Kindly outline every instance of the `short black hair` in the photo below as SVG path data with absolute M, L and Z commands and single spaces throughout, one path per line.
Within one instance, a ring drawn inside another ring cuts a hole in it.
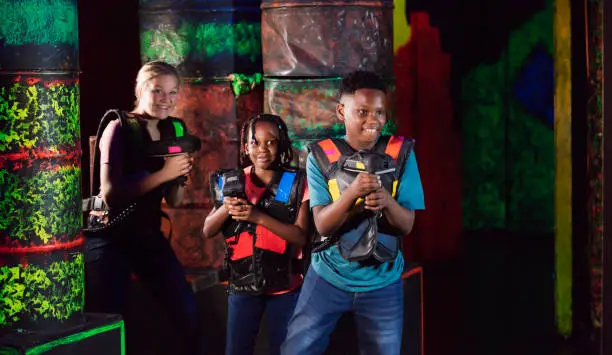
M 279 134 L 278 150 L 275 162 L 280 168 L 290 168 L 293 160 L 293 153 L 291 141 L 288 135 L 288 129 L 286 124 L 280 116 L 272 114 L 260 114 L 250 118 L 250 119 L 243 124 L 241 131 L 240 163 L 242 167 L 246 167 L 252 164 L 246 147 L 252 137 L 248 136 L 250 131 L 255 127 L 256 123 L 261 122 L 267 122 L 271 123 L 277 127 Z
M 338 93 L 338 99 L 340 99 L 346 94 L 353 94 L 360 89 L 372 89 L 379 90 L 386 94 L 387 92 L 387 86 L 384 80 L 380 76 L 373 72 L 369 71 L 363 71 L 359 70 L 350 73 L 344 76 L 341 81 Z

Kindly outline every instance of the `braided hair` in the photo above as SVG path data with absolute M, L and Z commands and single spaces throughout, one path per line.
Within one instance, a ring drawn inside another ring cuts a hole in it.
M 274 125 L 277 129 L 279 133 L 278 142 L 278 149 L 277 156 L 274 162 L 277 165 L 282 168 L 290 168 L 293 158 L 293 152 L 288 134 L 288 129 L 286 124 L 280 116 L 271 114 L 260 114 L 250 118 L 249 120 L 244 123 L 241 130 L 240 163 L 242 167 L 246 167 L 252 164 L 246 147 L 250 139 L 254 139 L 254 128 L 258 122 L 268 122 Z M 249 136 L 249 132 L 251 132 L 251 136 Z

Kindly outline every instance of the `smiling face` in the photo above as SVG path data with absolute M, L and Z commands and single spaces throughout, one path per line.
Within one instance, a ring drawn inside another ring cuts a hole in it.
M 252 162 L 256 169 L 269 170 L 267 169 L 275 168 L 274 164 L 276 164 L 278 156 L 279 134 L 277 127 L 270 122 L 257 122 L 250 130 L 248 137 L 250 137 L 245 148 Z
M 178 80 L 176 76 L 172 75 L 159 75 L 145 82 L 138 91 L 138 105 L 135 112 L 148 115 L 153 118 L 160 119 L 166 119 L 172 112 L 176 104 L 178 93 Z
M 386 123 L 386 96 L 384 92 L 376 89 L 360 89 L 351 94 L 344 94 L 340 102 L 337 106 L 337 114 L 340 120 L 344 120 L 346 131 L 346 140 L 355 150 L 367 149 L 371 149 L 375 144 L 384 124 Z

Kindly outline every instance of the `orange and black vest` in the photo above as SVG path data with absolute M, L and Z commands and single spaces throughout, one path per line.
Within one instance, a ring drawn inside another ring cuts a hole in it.
M 301 272 L 300 263 L 295 257 L 295 251 L 289 243 L 261 225 L 235 220 L 229 218 L 223 226 L 222 231 L 227 244 L 225 263 L 225 267 L 229 273 L 229 287 L 232 292 L 239 293 L 262 294 L 285 290 L 291 287 L 294 274 Z M 295 223 L 300 208 L 306 181 L 304 172 L 296 170 L 278 170 L 255 206 L 282 223 L 291 224 Z M 219 208 L 223 202 L 223 173 L 228 170 L 222 170 L 211 174 L 211 192 L 214 199 L 215 208 Z
M 360 172 L 378 174 L 381 179 L 381 185 L 396 199 L 400 178 L 404 169 L 405 163 L 412 151 L 414 140 L 398 136 L 381 136 L 371 150 L 358 152 L 351 148 L 345 140 L 331 138 L 321 140 L 310 145 L 309 149 L 327 182 L 329 192 L 333 201 L 337 200 L 341 194 L 354 180 Z M 340 229 L 330 236 L 316 236 L 320 240 L 315 240 L 314 252 L 322 250 L 336 244 L 343 258 L 350 261 L 361 261 L 370 260 L 378 262 L 388 262 L 394 260 L 401 247 L 401 238 L 402 234 L 398 229 L 391 226 L 383 214 L 376 214 L 370 211 L 360 208 L 361 212 L 354 214 Z M 358 206 L 363 203 L 363 198 L 359 198 L 354 204 Z M 376 165 L 374 170 L 367 164 Z M 373 156 L 374 160 L 367 161 Z

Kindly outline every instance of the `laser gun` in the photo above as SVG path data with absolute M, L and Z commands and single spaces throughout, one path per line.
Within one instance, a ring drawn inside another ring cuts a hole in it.
M 198 137 L 188 134 L 182 124 L 178 121 L 166 119 L 167 120 L 161 120 L 158 124 L 158 128 L 160 132 L 160 139 L 149 143 L 145 148 L 147 156 L 154 157 L 161 157 L 170 156 L 187 153 L 193 153 L 199 151 L 201 148 L 201 142 Z M 177 183 L 185 185 L 188 176 L 181 176 L 176 179 Z
M 245 175 L 243 169 L 234 169 L 226 172 L 222 175 L 222 192 L 224 197 L 234 197 L 246 199 L 245 186 Z
M 347 158 L 342 165 L 342 169 L 348 171 L 359 173 L 366 173 L 376 175 L 382 175 L 391 173 L 395 173 L 396 169 L 393 159 L 386 155 L 382 155 L 374 152 L 364 151 L 360 151 Z
M 198 137 L 188 134 L 183 126 L 179 121 L 169 120 L 161 120 L 158 124 L 158 128 L 160 132 L 160 139 L 149 143 L 146 147 L 146 154 L 153 157 L 158 156 L 168 156 L 186 153 L 192 153 L 200 150 L 201 146 L 201 142 Z

